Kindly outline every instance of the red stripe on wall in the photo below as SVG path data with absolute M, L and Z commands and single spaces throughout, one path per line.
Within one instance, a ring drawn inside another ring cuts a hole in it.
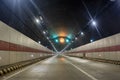
M 120 51 L 120 45 L 115 45 L 117 46 L 112 46 L 99 48 L 87 50 L 84 50 L 73 52 L 70 53 L 80 53 L 93 52 L 109 52 L 116 51 Z
M 32 52 L 41 53 L 39 52 L 47 53 L 51 53 L 49 52 L 40 50 L 28 47 L 21 45 L 16 44 L 3 41 L 0 40 L 0 50 L 7 51 L 14 51 L 27 52 Z

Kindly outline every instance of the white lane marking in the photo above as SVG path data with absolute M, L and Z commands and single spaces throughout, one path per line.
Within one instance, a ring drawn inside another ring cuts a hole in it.
M 3 79 L 1 80 L 8 80 L 8 79 L 13 77 L 18 74 L 30 68 L 31 68 L 36 65 L 42 62 L 50 59 L 56 57 L 54 56 L 49 58 L 48 58 L 39 62 L 29 66 L 15 73 L 11 75 L 6 77 L 7 76 L 3 76 Z
M 69 61 L 67 59 L 67 62 L 80 71 L 86 75 L 93 80 L 99 80 L 97 79 L 88 73 L 86 72 L 82 69 L 75 65 Z M 63 56 L 66 57 L 67 57 L 67 56 Z M 70 57 L 68 57 L 68 58 L 69 58 Z

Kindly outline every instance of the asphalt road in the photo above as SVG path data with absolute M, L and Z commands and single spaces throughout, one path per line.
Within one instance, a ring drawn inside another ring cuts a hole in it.
M 120 66 L 118 65 L 111 64 L 98 62 L 87 60 L 82 59 L 78 58 L 62 56 L 55 56 L 53 57 L 52 57 L 48 59 L 33 65 L 25 68 L 25 69 L 13 73 L 8 76 L 4 76 L 3 80 L 120 80 Z

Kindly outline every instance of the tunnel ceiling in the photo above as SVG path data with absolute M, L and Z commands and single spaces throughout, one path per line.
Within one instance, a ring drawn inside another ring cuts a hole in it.
M 120 1 L 118 0 L 0 0 L 0 20 L 4 22 L 19 31 L 39 43 L 55 51 L 63 51 L 67 49 L 67 50 L 95 41 L 120 32 L 120 8 Z

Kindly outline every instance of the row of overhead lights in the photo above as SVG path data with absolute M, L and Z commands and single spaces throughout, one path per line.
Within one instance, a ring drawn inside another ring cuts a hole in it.
M 95 27 L 97 26 L 97 25 L 96 21 L 92 19 L 90 22 L 91 25 Z M 80 31 L 78 34 L 81 36 L 84 36 L 85 35 L 84 32 Z M 78 40 L 78 37 L 76 35 L 75 38 L 71 41 L 73 44 L 74 40 Z M 95 40 L 91 39 L 90 42 L 93 42 Z
M 97 24 L 96 21 L 92 20 L 91 25 L 96 27 Z M 85 35 L 84 32 L 81 31 L 79 34 L 80 36 L 84 36 Z M 76 38 L 75 36 L 75 40 L 78 40 L 77 36 Z M 91 42 L 93 42 L 92 38 L 90 41 Z M 73 40 L 72 42 L 74 42 Z
M 45 30 L 42 31 L 43 34 L 52 46 L 55 51 L 57 52 L 57 50 L 52 42 L 47 35 L 49 33 Z M 42 16 L 38 16 L 40 17 L 36 17 L 35 20 L 36 24 L 39 25 L 40 25 L 44 22 Z M 41 44 L 41 41 L 38 41 L 39 44 Z

